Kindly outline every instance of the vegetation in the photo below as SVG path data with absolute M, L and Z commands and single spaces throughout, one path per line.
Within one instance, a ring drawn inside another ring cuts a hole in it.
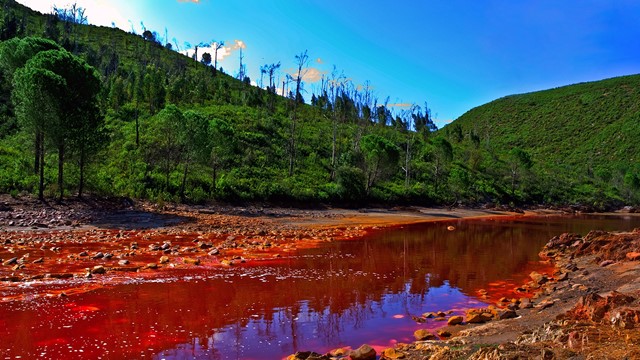
M 291 57 L 296 69 L 279 85 L 276 80 L 281 63 L 264 65 L 259 71 L 268 78 L 268 85 L 252 86 L 243 64 L 234 78 L 217 67 L 217 52 L 225 43 L 214 42 L 214 51 L 192 59 L 172 50 L 172 45 L 147 28 L 140 36 L 112 28 L 89 26 L 82 8 L 56 9 L 53 14 L 41 15 L 10 0 L 0 0 L 0 192 L 34 192 L 62 199 L 64 189 L 76 189 L 79 197 L 85 188 L 93 194 L 190 202 L 221 201 L 266 201 L 290 204 L 327 203 L 357 205 L 369 202 L 431 204 L 583 204 L 599 206 L 639 202 L 640 177 L 637 164 L 639 147 L 632 141 L 640 136 L 636 111 L 640 77 L 623 78 L 501 99 L 473 110 L 446 128 L 436 131 L 426 104 L 395 111 L 374 97 L 368 84 L 358 88 L 335 70 L 305 103 L 303 79 L 309 57 L 306 50 Z

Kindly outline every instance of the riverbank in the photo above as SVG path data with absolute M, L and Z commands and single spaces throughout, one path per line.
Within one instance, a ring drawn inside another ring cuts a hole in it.
M 640 325 L 640 228 L 623 234 L 600 231 L 592 231 L 584 237 L 576 234 L 565 234 L 552 238 L 540 254 L 542 258 L 547 259 L 555 265 L 555 273 L 548 275 L 532 273 L 530 282 L 522 287 L 535 290 L 532 299 L 506 299 L 486 308 L 469 310 L 465 317 L 449 317 L 449 325 L 438 331 L 439 340 L 434 333 L 422 332 L 414 335 L 427 339 L 408 344 L 397 344 L 394 348 L 382 349 L 380 359 L 605 359 L 625 359 L 640 358 L 640 334 L 637 330 Z M 289 359 L 313 359 L 305 354 L 292 355 Z M 315 359 L 333 359 L 335 354 L 328 354 Z M 364 355 L 357 359 L 374 359 Z
M 298 249 L 317 247 L 319 243 L 360 237 L 379 228 L 433 221 L 444 221 L 442 232 L 456 231 L 456 220 L 480 217 L 508 219 L 522 214 L 485 210 L 410 208 L 349 210 L 341 209 L 294 209 L 259 207 L 195 207 L 168 205 L 161 208 L 153 204 L 120 202 L 98 203 L 70 202 L 60 205 L 44 205 L 37 202 L 0 202 L 0 237 L 2 241 L 0 275 L 4 301 L 18 301 L 43 297 L 65 297 L 115 284 L 123 278 L 143 277 L 153 279 L 173 270 L 185 269 L 199 271 L 209 268 L 268 263 L 294 255 Z M 385 358 L 420 358 L 437 354 L 442 358 L 473 357 L 506 354 L 518 357 L 547 355 L 561 358 L 597 352 L 604 331 L 581 322 L 549 323 L 574 308 L 580 298 L 597 290 L 617 289 L 639 275 L 631 262 L 625 261 L 628 251 L 613 252 L 615 259 L 605 259 L 603 254 L 575 253 L 576 249 L 590 249 L 586 244 L 601 243 L 603 239 L 586 236 L 582 238 L 570 237 L 560 242 L 562 249 L 549 248 L 543 254 L 556 264 L 556 273 L 532 274 L 531 282 L 513 290 L 521 295 L 500 299 L 479 290 L 477 296 L 496 303 L 494 307 L 456 318 L 443 309 L 443 314 L 434 313 L 416 317 L 415 322 L 448 320 L 452 325 L 435 334 L 421 333 L 423 340 L 410 344 L 398 344 L 392 349 L 376 348 Z M 101 281 L 91 283 L 72 281 L 84 277 L 93 277 Z M 350 354 L 346 349 L 338 349 L 334 357 Z M 530 215 L 559 214 L 555 210 Z M 568 347 L 568 352 L 555 350 L 559 346 Z M 478 315 L 471 326 L 469 315 Z M 55 282 L 55 287 L 39 286 Z M 625 349 L 622 344 L 613 342 L 618 348 Z M 625 275 L 616 279 L 616 272 Z M 631 333 L 627 341 L 635 340 Z

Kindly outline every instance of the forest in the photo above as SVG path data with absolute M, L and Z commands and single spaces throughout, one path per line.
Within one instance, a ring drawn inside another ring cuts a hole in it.
M 368 85 L 358 86 L 336 68 L 313 94 L 306 90 L 303 75 L 310 63 L 307 49 L 282 60 L 295 65 L 295 73 L 276 77 L 282 63 L 262 65 L 260 80 L 248 78 L 241 62 L 238 71 L 232 75 L 217 66 L 217 54 L 186 57 L 154 31 L 146 29 L 141 34 L 88 25 L 81 8 L 56 9 L 52 14 L 39 14 L 11 0 L 0 0 L 0 192 L 16 196 L 25 193 L 61 201 L 67 196 L 131 197 L 159 202 L 205 203 L 210 201 L 267 203 L 303 206 L 329 204 L 360 207 L 366 204 L 472 206 L 492 205 L 523 206 L 581 205 L 601 210 L 640 202 L 640 170 L 637 159 L 640 151 L 634 144 L 604 157 L 594 157 L 585 149 L 581 156 L 549 157 L 581 145 L 561 138 L 543 150 L 529 132 L 540 134 L 574 128 L 525 129 L 516 124 L 564 115 L 556 98 L 577 97 L 580 107 L 572 108 L 570 119 L 578 129 L 584 117 L 607 118 L 607 125 L 626 120 L 632 134 L 637 133 L 638 110 L 622 114 L 622 106 L 603 106 L 598 95 L 602 87 L 556 89 L 546 96 L 525 94 L 522 101 L 509 97 L 472 110 L 440 131 L 435 126 L 427 103 L 398 109 L 377 98 Z M 638 99 L 640 80 L 633 77 L 624 81 L 624 89 L 606 102 Z M 615 81 L 605 86 L 618 89 L 622 83 Z

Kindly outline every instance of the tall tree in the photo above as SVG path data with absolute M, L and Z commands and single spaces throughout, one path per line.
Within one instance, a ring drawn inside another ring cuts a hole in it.
M 64 50 L 48 50 L 37 54 L 15 73 L 14 82 L 14 96 L 16 100 L 16 108 L 19 119 L 31 129 L 42 134 L 58 151 L 58 179 L 59 201 L 64 198 L 64 170 L 65 152 L 68 146 L 81 146 L 88 133 L 96 130 L 100 117 L 97 97 L 101 87 L 100 80 L 95 70 L 81 59 Z M 39 197 L 43 197 L 43 164 L 40 166 L 40 176 Z
M 296 92 L 293 101 L 293 110 L 291 118 L 290 130 L 289 153 L 289 176 L 293 175 L 296 157 L 296 150 L 297 124 L 298 120 L 297 115 L 298 106 L 302 97 L 301 93 L 302 79 L 308 65 L 309 57 L 306 49 L 305 51 L 295 56 L 296 66 L 297 64 L 296 87 Z

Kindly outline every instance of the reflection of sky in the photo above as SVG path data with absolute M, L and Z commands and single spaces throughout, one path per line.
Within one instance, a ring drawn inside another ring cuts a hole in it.
M 381 348 L 386 348 L 397 342 L 412 342 L 413 332 L 419 328 L 436 329 L 446 324 L 432 319 L 423 324 L 418 324 L 411 319 L 411 315 L 418 316 L 426 312 L 453 310 L 459 315 L 466 308 L 482 306 L 482 303 L 465 295 L 445 282 L 442 286 L 431 288 L 425 295 L 411 294 L 407 282 L 407 291 L 399 293 L 388 293 L 379 301 L 368 300 L 340 314 L 332 313 L 328 307 L 319 312 L 310 309 L 308 301 L 301 301 L 297 304 L 299 309 L 294 315 L 291 308 L 276 309 L 270 321 L 263 317 L 251 319 L 246 326 L 230 325 L 218 330 L 205 340 L 195 339 L 191 343 L 180 344 L 173 349 L 163 351 L 156 355 L 153 359 L 258 359 L 283 357 L 297 351 L 311 350 L 325 352 L 338 347 L 346 346 L 357 347 L 364 343 Z

